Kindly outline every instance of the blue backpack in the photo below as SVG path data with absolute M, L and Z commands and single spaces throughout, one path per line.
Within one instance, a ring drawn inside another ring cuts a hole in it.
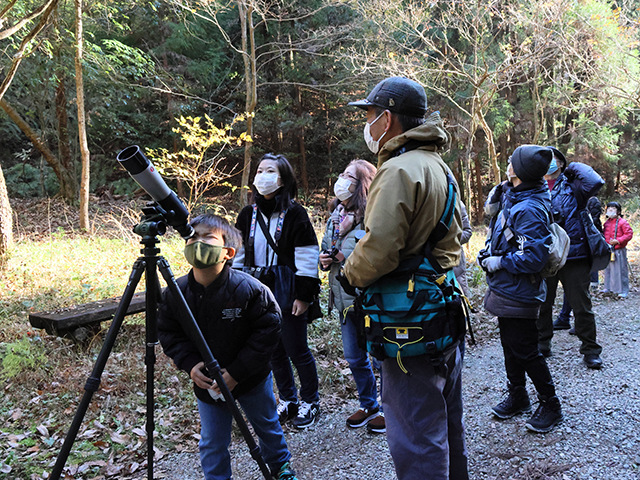
M 443 270 L 431 252 L 433 247 L 447 235 L 454 215 L 457 198 L 456 186 L 452 176 L 448 174 L 448 195 L 444 213 L 426 243 L 423 254 L 403 262 L 393 271 L 370 285 L 357 300 L 356 308 L 364 319 L 363 333 L 367 351 L 380 360 L 395 357 L 403 373 L 408 373 L 402 363 L 402 357 L 428 355 L 434 365 L 442 365 L 444 352 L 465 336 L 469 308 L 468 301 L 464 296 L 452 270 Z

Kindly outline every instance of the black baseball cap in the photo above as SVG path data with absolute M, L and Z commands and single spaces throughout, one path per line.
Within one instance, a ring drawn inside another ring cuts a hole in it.
M 559 150 L 556 147 L 550 146 L 547 147 L 552 151 L 555 158 L 563 163 L 563 165 L 558 165 L 558 168 L 563 172 L 567 165 L 567 161 L 565 155 Z
M 366 99 L 348 103 L 351 106 L 355 106 L 366 110 L 368 107 L 375 106 L 383 108 L 397 114 L 420 118 L 424 117 L 427 107 L 427 99 L 425 90 L 419 83 L 404 77 L 390 77 L 378 83 L 370 93 Z

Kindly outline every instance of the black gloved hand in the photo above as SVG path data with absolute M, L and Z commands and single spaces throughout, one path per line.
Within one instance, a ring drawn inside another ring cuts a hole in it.
M 336 279 L 339 283 L 345 292 L 346 293 L 351 296 L 357 296 L 357 294 L 356 287 L 352 286 L 344 275 L 342 268 L 339 273 L 336 275 Z
M 504 189 L 504 187 L 507 182 L 505 181 L 497 185 L 491 190 L 490 195 L 490 203 L 498 203 L 502 200 L 501 199 Z

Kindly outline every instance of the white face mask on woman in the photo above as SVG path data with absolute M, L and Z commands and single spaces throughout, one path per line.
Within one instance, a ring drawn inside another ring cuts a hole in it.
M 617 216 L 617 209 L 615 208 L 608 208 L 606 211 L 606 216 L 609 218 L 613 218 Z
M 349 189 L 353 183 L 349 180 L 340 176 L 334 185 L 334 192 L 337 198 L 342 202 L 343 202 L 352 196 L 353 194 Z
M 265 172 L 267 173 L 260 173 L 256 174 L 253 183 L 257 190 L 260 195 L 268 195 L 276 191 L 280 188 L 279 181 L 280 177 L 278 173 L 272 172 L 274 173 Z
M 373 140 L 370 131 L 370 127 L 385 113 L 383 112 L 370 123 L 366 122 L 364 129 L 364 139 L 369 149 L 372 153 L 377 154 L 379 150 L 379 143 L 386 133 L 386 131 L 382 134 L 378 140 Z

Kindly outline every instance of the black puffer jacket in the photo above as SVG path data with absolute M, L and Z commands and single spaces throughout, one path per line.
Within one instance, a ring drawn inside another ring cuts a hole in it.
M 580 211 L 586 208 L 588 199 L 596 195 L 604 183 L 601 177 L 588 165 L 578 162 L 572 162 L 557 180 L 551 193 L 551 197 L 555 216 L 558 223 L 566 232 L 570 238 L 570 245 L 568 260 L 589 258 L 590 253 L 586 236 L 580 215 Z
M 195 281 L 192 270 L 187 276 L 180 277 L 177 282 L 215 359 L 239 383 L 231 393 L 237 397 L 257 386 L 270 373 L 270 357 L 279 340 L 281 312 L 270 291 L 253 277 L 225 266 L 221 274 L 212 284 L 205 288 Z M 186 321 L 182 316 L 177 302 L 169 290 L 165 288 L 159 310 L 159 339 L 164 350 L 178 368 L 189 373 L 195 365 L 204 360 L 184 325 Z M 210 403 L 214 402 L 208 393 L 194 384 L 195 395 L 201 400 Z

